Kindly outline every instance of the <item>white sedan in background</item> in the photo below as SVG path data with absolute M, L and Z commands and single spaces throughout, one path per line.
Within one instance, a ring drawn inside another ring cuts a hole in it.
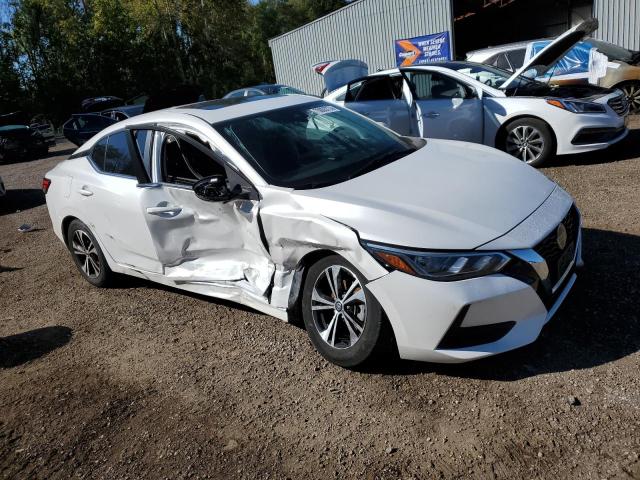
M 542 76 L 577 42 L 597 28 L 597 21 L 591 20 L 573 28 L 555 40 L 514 73 L 486 65 L 467 62 L 450 62 L 388 70 L 352 80 L 347 84 L 330 92 L 324 99 L 361 113 L 403 135 L 460 140 L 496 147 L 536 167 L 542 165 L 555 154 L 569 154 L 603 149 L 621 140 L 627 135 L 626 118 L 629 108 L 624 92 L 586 85 L 555 86 L 533 80 L 523 75 Z M 328 90 L 335 85 L 334 76 L 344 77 L 341 62 L 326 62 L 313 67 L 324 77 Z M 359 70 L 353 66 L 353 61 L 344 61 L 352 76 L 366 72 L 366 64 Z
M 67 247 L 83 278 L 96 286 L 106 286 L 116 271 L 192 292 L 235 301 L 287 321 L 302 316 L 312 343 L 324 357 L 340 366 L 353 367 L 396 350 L 401 358 L 445 362 L 468 361 L 510 350 L 533 342 L 572 288 L 581 259 L 580 216 L 569 194 L 531 167 L 495 149 L 469 143 L 402 137 L 350 111 L 311 97 L 295 95 L 218 100 L 150 113 L 122 121 L 102 131 L 47 174 L 43 184 L 54 231 Z

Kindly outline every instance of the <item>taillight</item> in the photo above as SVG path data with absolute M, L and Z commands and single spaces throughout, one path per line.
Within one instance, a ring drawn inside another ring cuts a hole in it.
M 314 67 L 315 72 L 318 74 L 322 74 L 325 69 L 329 66 L 331 62 L 327 62 L 329 63 L 322 63 L 315 66 Z
M 45 194 L 47 194 L 51 184 L 51 180 L 45 177 L 42 181 L 42 189 Z

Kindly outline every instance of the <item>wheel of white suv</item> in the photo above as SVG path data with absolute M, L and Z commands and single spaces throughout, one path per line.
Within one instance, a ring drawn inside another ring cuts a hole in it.
M 99 246 L 95 238 L 87 226 L 78 219 L 72 221 L 68 228 L 67 237 L 67 246 L 79 271 L 88 282 L 97 287 L 104 287 L 108 285 L 113 275 Z
M 302 310 L 305 326 L 312 343 L 322 356 L 331 362 L 344 367 L 358 367 L 375 359 L 385 352 L 392 356 L 394 343 L 392 332 L 380 306 L 371 293 L 364 288 L 366 280 L 355 267 L 338 255 L 333 255 L 320 260 L 311 267 L 306 276 L 302 297 Z
M 543 121 L 533 118 L 524 118 L 513 121 L 507 125 L 503 140 L 500 146 L 502 150 L 534 167 L 538 167 L 544 164 L 555 152 L 555 145 L 554 138 L 548 125 Z

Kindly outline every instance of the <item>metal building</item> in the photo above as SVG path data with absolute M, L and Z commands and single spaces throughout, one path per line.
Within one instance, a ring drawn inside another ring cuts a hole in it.
M 597 33 L 598 38 L 624 47 L 633 50 L 640 50 L 640 0 L 595 0 L 593 10 L 593 15 L 600 20 L 600 27 Z
M 369 66 L 371 72 L 395 66 L 395 52 L 393 46 L 396 39 L 415 37 L 420 35 L 451 30 L 452 17 L 451 0 L 357 0 L 341 9 L 304 26 L 275 38 L 269 42 L 272 51 L 277 82 L 290 85 L 312 94 L 319 94 L 323 88 L 323 83 L 320 77 L 312 71 L 311 65 L 322 61 L 355 58 L 365 61 Z
M 463 57 L 467 51 L 511 42 L 558 35 L 583 19 L 594 16 L 600 21 L 600 27 L 594 36 L 633 50 L 640 50 L 640 0 L 356 0 L 341 9 L 306 25 L 270 40 L 277 81 L 317 95 L 323 90 L 323 81 L 311 70 L 311 65 L 324 61 L 356 58 L 367 62 L 371 72 L 396 66 L 395 40 L 404 39 L 443 32 L 449 32 L 452 56 Z

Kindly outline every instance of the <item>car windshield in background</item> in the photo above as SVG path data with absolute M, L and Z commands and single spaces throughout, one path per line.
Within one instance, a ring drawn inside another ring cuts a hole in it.
M 452 63 L 448 67 L 468 76 L 493 88 L 499 88 L 514 74 L 502 69 L 486 65 L 480 64 L 462 63 L 458 64 Z M 526 77 L 522 75 L 520 75 L 511 83 L 506 91 L 507 95 L 515 93 L 518 89 L 545 88 L 549 88 L 546 84 Z
M 213 125 L 238 152 L 243 155 L 263 178 L 272 185 L 300 189 L 316 188 L 342 182 L 392 162 L 413 152 L 417 148 L 397 135 L 347 110 L 320 101 L 280 109 L 218 123 Z
M 278 94 L 282 95 L 299 94 L 306 94 L 303 92 L 295 88 L 289 86 L 279 85 L 272 86 L 263 86 L 257 87 L 268 95 L 274 95 Z
M 598 51 L 606 55 L 610 60 L 615 61 L 619 61 L 627 63 L 633 63 L 634 59 L 634 52 L 613 44 L 593 39 L 590 39 L 586 41 L 596 47 Z

